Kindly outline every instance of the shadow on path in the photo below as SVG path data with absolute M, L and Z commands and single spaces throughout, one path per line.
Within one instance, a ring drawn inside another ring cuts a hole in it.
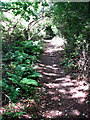
M 71 77 L 70 75 L 65 73 L 65 69 L 64 66 L 60 65 L 60 63 L 63 59 L 63 55 L 60 51 L 64 49 L 64 40 L 62 39 L 57 36 L 50 40 L 44 40 L 45 45 L 46 43 L 45 52 L 39 64 L 38 72 L 42 74 L 43 76 L 43 77 L 40 81 L 40 85 L 41 83 L 43 87 L 41 87 L 40 92 L 41 92 L 40 103 L 38 109 L 38 116 L 46 120 L 56 119 L 55 120 L 62 118 L 71 118 L 69 119 L 76 118 L 80 118 L 80 120 L 83 119 L 89 118 L 89 112 L 88 99 L 87 101 L 89 87 L 87 83 L 84 82 L 86 81 L 79 81 L 76 79 L 71 79 Z

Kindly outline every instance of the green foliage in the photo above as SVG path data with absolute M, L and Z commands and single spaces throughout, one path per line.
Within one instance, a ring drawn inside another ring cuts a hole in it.
M 67 44 L 65 44 L 65 48 L 64 53 L 65 54 L 63 64 L 65 64 L 65 67 L 66 65 L 68 71 L 71 70 L 71 71 L 76 69 L 76 71 L 79 67 L 80 71 L 83 71 L 83 68 L 85 67 L 86 63 L 85 61 L 88 61 L 86 60 L 84 61 L 84 65 L 85 66 L 81 67 L 81 69 L 78 64 L 79 64 L 79 60 L 82 59 L 80 58 L 86 56 L 82 53 L 84 53 L 84 50 L 86 55 L 88 51 L 88 47 L 87 47 L 89 44 L 89 38 L 88 34 L 89 34 L 88 28 L 89 20 L 88 18 L 89 14 L 89 7 L 88 3 L 74 3 L 68 2 L 70 3 L 66 3 L 56 2 L 58 3 L 54 3 L 54 7 L 53 16 L 52 15 L 53 19 L 53 22 L 56 26 L 59 32 L 59 35 L 63 35 L 67 42 Z M 86 57 L 85 59 L 87 59 Z M 82 62 L 81 65 L 82 66 Z
M 26 113 L 23 111 L 19 111 L 14 108 L 14 105 L 12 106 L 13 108 L 7 108 L 7 111 L 5 111 L 4 115 L 8 115 L 10 120 L 11 117 L 12 119 L 18 117 L 22 116 L 22 115 Z M 7 119 L 8 119 L 8 118 L 7 117 Z
M 21 83 L 31 85 L 38 86 L 38 84 L 36 80 L 24 78 L 19 82 Z
M 11 47 L 11 45 L 5 46 L 4 45 L 6 43 L 3 43 L 3 84 L 3 88 L 2 86 L 4 92 L 9 96 L 11 100 L 15 101 L 15 100 L 19 97 L 17 96 L 22 97 L 23 91 L 26 93 L 32 93 L 32 89 L 31 91 L 29 90 L 33 88 L 31 88 L 32 85 L 34 89 L 34 86 L 38 86 L 37 79 L 37 78 L 41 77 L 41 75 L 35 71 L 34 65 L 37 61 L 41 50 L 42 49 L 40 45 L 37 43 L 32 41 L 28 41 L 22 42 L 17 41 L 13 43 Z M 17 45 L 18 43 L 18 47 Z
M 49 6 L 47 2 L 45 1 L 46 2 L 42 2 L 42 6 Z
M 33 78 L 37 77 L 41 77 L 43 76 L 39 73 L 35 72 L 34 73 L 33 75 L 29 75 L 28 77 L 33 77 Z
M 8 2 L 10 3 L 5 2 L 7 3 L 1 2 L 2 10 L 5 11 L 12 10 L 12 11 L 15 15 L 16 16 L 20 14 L 22 18 L 26 19 L 26 21 L 30 20 L 30 17 L 28 17 L 32 14 L 34 17 L 34 13 L 32 9 L 30 9 L 30 5 L 31 6 L 34 4 L 31 2 L 26 2 L 28 3 L 22 2 Z M 34 7 L 34 6 L 33 5 L 33 7 Z M 28 14 L 28 15 L 27 16 L 27 14 Z
M 34 1 L 36 2 L 32 2 L 28 1 L 29 2 L 7 2 L 9 3 L 5 2 L 0 2 L 2 10 L 3 11 L 13 10 L 12 11 L 15 15 L 15 16 L 19 15 L 22 17 L 20 18 L 24 18 L 27 22 L 28 21 L 32 18 L 30 17 L 33 16 L 33 19 L 38 19 L 37 11 L 39 7 L 40 2 Z M 49 6 L 46 2 L 42 2 L 42 6 L 45 6 L 43 7 L 47 6 L 46 7 Z
M 22 17 L 24 20 L 29 21 L 31 17 L 33 21 L 37 23 L 38 20 L 36 19 L 41 18 L 41 14 L 39 17 L 39 15 L 42 11 L 39 14 L 38 10 L 40 2 L 8 2 L 10 3 L 4 2 L 0 2 L 0 7 L 3 14 L 4 10 L 5 12 L 9 12 L 9 10 L 13 12 L 15 16 L 14 17 L 18 15 L 20 15 L 21 18 L 17 21 L 16 19 L 14 20 L 10 19 L 3 15 L 2 24 L 2 33 L 3 31 L 2 45 L 3 51 L 2 49 L 3 54 L 2 59 L 3 57 L 3 65 L 2 63 L 3 69 L 2 68 L 3 74 L 2 72 L 3 80 L 2 88 L 3 92 L 3 105 L 8 104 L 8 102 L 16 102 L 21 99 L 33 96 L 35 96 L 34 94 L 34 90 L 36 90 L 39 85 L 39 78 L 43 76 L 41 74 L 36 72 L 36 70 L 35 65 L 39 58 L 42 48 L 40 44 L 40 39 L 41 39 L 39 34 L 40 32 L 38 29 L 38 34 L 33 34 L 35 33 L 29 30 L 30 29 L 28 24 L 28 28 L 26 31 L 26 27 L 23 26 L 20 21 Z M 9 108 L 5 113 L 6 116 L 9 116 L 5 119 L 10 118 L 17 118 L 23 114 L 21 111 L 15 111 L 15 109 Z M 42 2 L 43 6 L 46 7 L 49 5 L 47 4 Z M 40 27 L 40 30 L 44 29 L 45 26 L 43 24 L 43 27 Z M 29 33 L 28 31 L 30 31 L 30 35 L 31 38 L 29 39 L 28 35 Z M 32 41 L 31 39 L 32 37 Z

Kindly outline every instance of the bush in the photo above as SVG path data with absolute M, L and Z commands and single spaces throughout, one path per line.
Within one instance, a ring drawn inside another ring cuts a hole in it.
M 11 47 L 10 44 L 7 48 L 3 47 L 3 85 L 2 89 L 3 87 L 3 92 L 9 96 L 12 101 L 15 101 L 19 98 L 17 97 L 22 97 L 23 92 L 28 93 L 26 94 L 31 93 L 33 92 L 29 90 L 32 88 L 31 86 L 33 86 L 34 87 L 33 88 L 38 86 L 37 78 L 41 77 L 41 75 L 35 71 L 35 70 L 34 66 L 37 60 L 41 50 L 42 49 L 40 45 L 35 43 L 36 42 L 30 41 L 26 41 L 24 42 L 17 42 L 18 44 L 18 48 L 16 43 L 13 43 Z M 3 45 L 4 47 L 4 42 Z

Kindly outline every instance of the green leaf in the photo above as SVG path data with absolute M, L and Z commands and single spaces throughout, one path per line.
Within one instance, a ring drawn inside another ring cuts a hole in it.
M 21 14 L 23 17 L 25 13 L 25 11 L 22 11 Z
M 18 112 L 13 115 L 13 117 L 20 116 L 24 114 L 25 113 L 27 112 L 22 111 L 20 112 L 18 114 Z
M 85 26 L 86 30 L 88 27 L 89 26 Z
M 28 7 L 26 3 L 23 5 L 23 8 L 26 12 L 27 7 Z
M 38 84 L 35 80 L 31 79 L 24 78 L 19 82 L 25 84 L 38 86 Z
M 42 5 L 43 6 L 49 6 L 47 2 L 43 2 Z
M 44 77 L 39 73 L 34 73 L 33 75 L 29 75 L 28 77 Z
M 15 17 L 16 16 L 22 12 L 19 10 L 15 13 Z

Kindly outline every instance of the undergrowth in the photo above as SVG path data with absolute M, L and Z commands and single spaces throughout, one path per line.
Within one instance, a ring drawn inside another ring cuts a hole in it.
M 86 80 L 87 80 L 89 76 L 88 75 L 89 72 L 88 69 L 89 62 L 88 64 L 89 56 L 89 38 L 89 18 L 88 20 L 89 12 L 89 7 L 88 3 L 73 3 L 69 2 L 71 3 L 55 3 L 55 8 L 53 14 L 54 14 L 53 18 L 53 22 L 56 26 L 58 29 L 60 36 L 63 35 L 67 42 L 67 44 L 65 44 L 64 57 L 62 64 L 66 66 L 67 72 L 79 73 L 79 76 Z M 83 9 L 81 13 L 81 11 L 82 7 Z
M 39 78 L 43 76 L 41 74 L 36 72 L 36 70 L 37 66 L 35 66 L 39 58 L 40 54 L 42 50 L 42 48 L 40 44 L 40 41 L 36 42 L 29 40 L 30 41 L 25 41 L 19 42 L 21 41 L 16 41 L 10 45 L 7 45 L 7 47 L 3 41 L 2 47 L 3 45 L 3 54 L 2 58 L 3 62 L 2 67 L 3 67 L 2 72 L 3 81 L 2 86 L 2 91 L 3 89 L 2 96 L 2 100 L 3 106 L 5 105 L 6 113 L 5 111 L 4 115 L 7 115 L 10 119 L 10 116 L 14 117 L 19 116 L 25 113 L 24 111 L 18 110 L 18 113 L 17 110 L 12 105 L 16 106 L 15 105 L 15 103 L 17 103 L 20 99 L 24 99 L 23 100 L 28 98 L 33 99 L 35 96 L 35 90 L 36 92 L 38 85 L 39 87 Z M 10 106 L 11 103 L 11 108 Z M 8 107 L 6 107 L 7 106 L 8 104 Z

